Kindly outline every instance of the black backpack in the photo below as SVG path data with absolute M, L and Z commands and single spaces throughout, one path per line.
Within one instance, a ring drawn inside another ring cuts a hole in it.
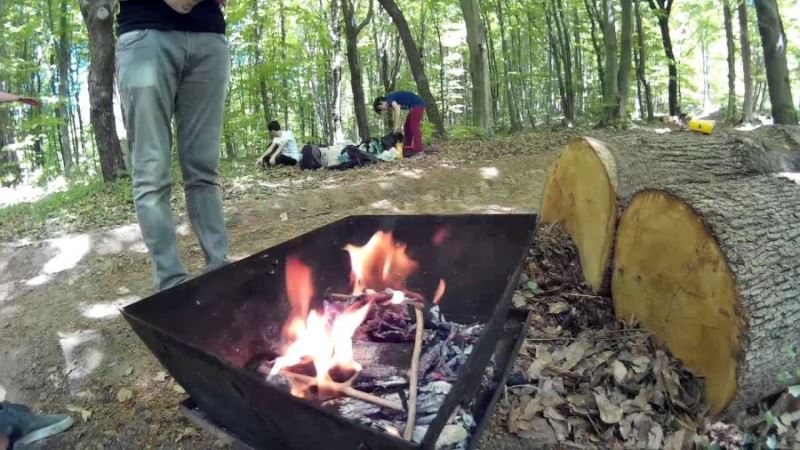
M 322 155 L 320 149 L 314 146 L 310 145 L 305 145 L 301 151 L 301 155 L 300 168 L 303 170 L 315 170 L 319 169 L 323 167 L 322 159 Z

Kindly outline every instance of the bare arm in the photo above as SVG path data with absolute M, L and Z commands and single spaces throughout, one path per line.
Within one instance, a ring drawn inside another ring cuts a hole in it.
M 257 164 L 262 164 L 267 157 L 271 155 L 276 144 L 272 143 L 264 153 L 257 160 Z
M 401 106 L 396 102 L 392 102 L 391 106 L 392 108 L 394 120 L 394 132 L 401 132 L 404 124 L 401 111 Z
M 3 92 L 0 92 L 0 103 L 19 102 L 27 104 L 31 106 L 37 107 L 41 106 L 40 102 L 35 99 L 25 97 L 21 97 L 17 95 Z

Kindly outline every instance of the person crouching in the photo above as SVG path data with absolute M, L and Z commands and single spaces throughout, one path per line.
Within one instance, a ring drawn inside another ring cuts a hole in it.
M 268 124 L 268 129 L 273 140 L 265 153 L 257 159 L 257 164 L 264 167 L 281 165 L 286 166 L 296 166 L 301 156 L 293 133 L 287 130 L 282 130 L 278 121 L 273 121 Z

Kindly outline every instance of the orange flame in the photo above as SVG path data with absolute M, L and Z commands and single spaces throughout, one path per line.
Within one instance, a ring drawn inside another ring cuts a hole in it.
M 391 232 L 380 232 L 375 233 L 366 245 L 362 247 L 348 245 L 344 248 L 350 254 L 351 264 L 351 280 L 354 295 L 362 294 L 367 288 L 379 291 L 387 288 L 398 289 L 402 288 L 407 278 L 418 269 L 418 264 L 406 254 L 407 245 L 395 242 Z
M 315 386 L 322 390 L 331 383 L 343 381 L 333 379 L 332 373 L 357 374 L 362 368 L 354 358 L 352 339 L 358 328 L 366 318 L 372 303 L 356 302 L 340 313 L 325 314 L 309 309 L 314 293 L 312 270 L 297 258 L 289 257 L 286 261 L 286 288 L 291 310 L 283 331 L 283 340 L 288 343 L 282 356 L 276 359 L 270 374 L 275 375 L 286 369 L 313 363 L 315 375 Z M 349 245 L 344 249 L 349 252 L 351 260 L 351 279 L 354 295 L 362 294 L 366 290 L 400 289 L 408 278 L 418 267 L 418 263 L 406 255 L 406 245 L 394 241 L 391 232 L 377 232 L 364 247 Z M 305 397 L 312 386 L 308 381 L 300 381 L 290 378 L 292 395 Z M 403 292 L 398 290 L 393 295 L 400 305 L 405 299 Z M 444 292 L 444 285 L 442 281 L 437 292 L 437 300 Z

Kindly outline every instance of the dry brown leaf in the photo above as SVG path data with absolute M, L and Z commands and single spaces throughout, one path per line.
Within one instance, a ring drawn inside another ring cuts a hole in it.
M 622 385 L 626 381 L 627 375 L 627 369 L 624 364 L 620 360 L 615 360 L 611 365 L 611 372 L 613 375 L 615 381 L 618 385 Z
M 570 305 L 566 302 L 560 301 L 550 304 L 550 305 L 548 310 L 549 314 L 555 315 L 560 314 L 571 309 Z
M 84 422 L 86 422 L 90 419 L 92 415 L 92 411 L 80 407 L 74 406 L 67 406 L 66 409 L 71 412 L 79 414 Z
M 512 298 L 512 303 L 514 307 L 518 308 L 522 308 L 526 306 L 527 306 L 527 299 L 523 296 L 518 293 L 515 293 Z
M 558 410 L 553 407 L 549 407 L 544 411 L 543 416 L 546 418 L 559 421 L 565 421 L 568 419 L 563 415 L 558 411 Z
M 563 421 L 550 419 L 549 422 L 555 432 L 556 436 L 559 441 L 563 441 L 567 439 L 568 433 L 568 429 L 567 424 Z
M 564 362 L 560 370 L 564 372 L 572 370 L 585 355 L 588 350 L 592 346 L 590 342 L 586 340 L 580 340 L 571 344 L 566 350 Z
M 682 450 L 686 447 L 684 445 L 689 443 L 686 438 L 687 436 L 687 430 L 683 429 L 680 429 L 667 437 L 664 441 L 663 450 Z
M 166 381 L 167 377 L 167 373 L 163 371 L 159 371 L 153 379 L 153 380 L 158 382 L 162 382 Z
M 647 448 L 650 450 L 657 450 L 661 448 L 664 436 L 663 430 L 660 424 L 656 422 L 652 422 L 652 425 L 649 430 L 647 438 Z
M 636 356 L 631 360 L 632 366 L 633 371 L 638 374 L 643 373 L 647 371 L 650 364 L 650 358 L 646 356 Z
M 125 371 L 124 374 L 125 376 L 129 376 L 133 373 L 134 369 L 133 366 L 129 366 Z
M 184 389 L 177 383 L 173 385 L 173 389 L 176 393 L 180 394 L 184 394 L 186 393 Z
M 611 424 L 619 423 L 623 416 L 623 409 L 619 406 L 612 403 L 601 389 L 597 389 L 594 394 L 594 397 L 597 404 L 601 419 L 604 423 Z
M 515 433 L 520 437 L 525 439 L 530 448 L 546 448 L 557 443 L 558 439 L 553 428 L 547 420 L 542 418 L 537 418 L 532 422 L 529 430 Z
M 280 217 L 281 221 L 285 221 L 284 222 L 289 220 L 288 213 L 283 212 L 285 213 L 280 214 Z
M 123 403 L 127 402 L 129 400 L 133 397 L 133 392 L 131 389 L 127 388 L 121 388 L 117 393 L 117 398 L 118 402 Z

